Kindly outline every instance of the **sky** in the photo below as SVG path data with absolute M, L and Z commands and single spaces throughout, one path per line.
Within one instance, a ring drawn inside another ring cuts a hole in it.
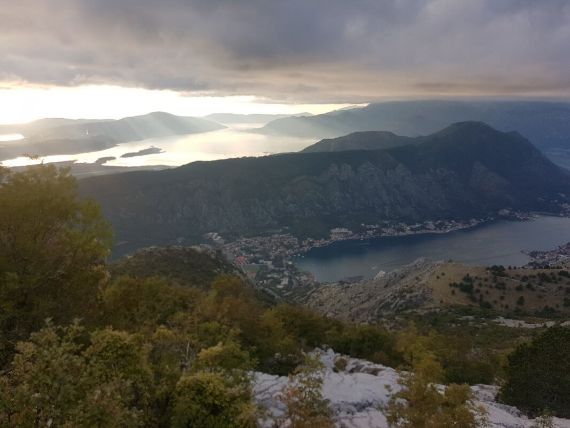
M 165 110 L 181 114 L 202 115 L 216 111 L 286 113 L 307 111 L 317 113 L 348 105 L 391 99 L 458 97 L 547 97 L 566 98 L 570 96 L 570 0 L 143 0 L 0 0 L 0 122 L 22 121 L 45 116 L 92 117 L 115 117 L 155 110 Z

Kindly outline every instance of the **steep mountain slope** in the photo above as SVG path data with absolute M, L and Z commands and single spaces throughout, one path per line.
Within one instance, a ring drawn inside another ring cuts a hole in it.
M 507 269 L 496 267 L 471 266 L 450 262 L 437 262 L 421 259 L 409 265 L 373 279 L 352 283 L 333 283 L 320 286 L 296 297 L 298 301 L 328 316 L 347 321 L 362 323 L 372 323 L 377 322 L 387 315 L 399 314 L 408 311 L 425 311 L 463 306 L 481 307 L 499 312 L 508 313 L 518 312 L 533 315 L 544 313 L 570 313 L 570 299 L 566 290 L 570 287 L 568 270 L 560 269 L 527 269 L 519 268 Z
M 338 137 L 352 132 L 382 130 L 393 132 L 400 135 L 413 136 L 423 135 L 435 132 L 450 123 L 462 121 L 484 121 L 498 130 L 507 131 L 517 130 L 540 148 L 570 148 L 570 103 L 545 102 L 481 101 L 401 101 L 372 104 L 366 107 L 347 110 L 342 110 L 310 117 L 295 117 L 279 119 L 269 123 L 260 131 L 269 134 L 279 134 L 318 138 Z
M 226 235 L 251 235 L 278 229 L 287 229 L 300 236 L 317 236 L 327 234 L 331 227 L 376 223 L 381 220 L 416 221 L 484 216 L 505 208 L 528 210 L 556 211 L 558 202 L 567 200 L 570 187 L 570 174 L 552 164 L 529 142 L 516 133 L 501 133 L 482 123 L 467 122 L 453 125 L 430 137 L 430 141 L 419 145 L 410 145 L 384 150 L 284 154 L 258 158 L 245 158 L 193 163 L 175 169 L 155 172 L 141 172 L 85 179 L 80 184 L 81 194 L 97 199 L 115 227 L 118 241 L 126 241 L 129 247 L 172 242 L 178 239 L 198 239 L 203 233 L 216 231 Z
M 316 152 L 337 151 L 360 150 L 379 150 L 402 146 L 410 144 L 415 144 L 425 141 L 421 136 L 416 138 L 400 136 L 386 131 L 364 131 L 349 134 L 338 138 L 324 139 L 302 150 L 302 152 Z

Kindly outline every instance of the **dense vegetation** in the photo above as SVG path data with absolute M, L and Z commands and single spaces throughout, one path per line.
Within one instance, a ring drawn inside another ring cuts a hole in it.
M 3 173 L 0 191 L 0 342 L 1 350 L 0 357 L 3 362 L 16 342 L 27 338 L 30 333 L 40 328 L 47 317 L 51 318 L 57 323 L 68 323 L 76 317 L 81 317 L 88 323 L 94 322 L 98 308 L 97 303 L 99 288 L 106 276 L 104 261 L 109 252 L 111 229 L 101 216 L 98 208 L 94 203 L 78 201 L 76 197 L 76 182 L 67 173 L 52 167 L 32 168 L 25 173 L 11 174 Z
M 553 327 L 534 339 L 531 343 L 522 344 L 508 358 L 508 363 L 506 373 L 506 382 L 502 390 L 502 397 L 505 402 L 516 406 L 534 415 L 540 414 L 547 409 L 562 417 L 570 418 L 570 328 Z
M 77 201 L 75 181 L 67 173 L 50 166 L 41 166 L 22 173 L 3 173 L 0 191 L 1 210 L 0 215 L 0 287 L 2 307 L 2 373 L 0 377 L 0 426 L 189 426 L 204 427 L 248 426 L 254 423 L 255 413 L 251 399 L 249 370 L 256 369 L 278 374 L 287 374 L 304 361 L 304 351 L 327 344 L 343 352 L 395 365 L 401 361 L 393 337 L 382 328 L 348 325 L 326 319 L 304 309 L 285 305 L 269 306 L 258 298 L 251 286 L 235 275 L 222 274 L 213 279 L 212 272 L 197 271 L 192 277 L 177 269 L 169 276 L 150 276 L 148 260 L 137 273 L 135 262 L 118 263 L 112 276 L 105 261 L 110 245 L 110 230 L 94 203 Z M 158 274 L 167 272 L 164 257 L 155 261 Z M 181 266 L 175 258 L 173 266 Z M 200 278 L 211 283 L 199 283 Z
M 485 409 L 474 404 L 471 398 L 471 392 L 467 384 L 450 384 L 443 390 L 437 386 L 445 379 L 444 371 L 435 352 L 431 349 L 429 337 L 418 336 L 414 328 L 410 328 L 402 334 L 400 338 L 401 348 L 406 359 L 409 363 L 412 371 L 403 374 L 400 382 L 402 389 L 392 396 L 386 410 L 386 415 L 390 426 L 398 428 L 451 428 L 455 427 L 472 428 L 487 426 L 486 413 Z
M 259 414 L 252 401 L 251 370 L 292 376 L 293 386 L 282 397 L 294 426 L 301 427 L 307 418 L 329 427 L 331 417 L 319 392 L 318 368 L 306 355 L 306 351 L 328 345 L 338 352 L 392 366 L 416 370 L 406 382 L 402 397 L 412 401 L 428 399 L 436 422 L 474 421 L 464 410 L 476 410 L 468 406 L 469 393 L 465 387 L 454 386 L 443 396 L 429 385 L 434 381 L 463 382 L 491 381 L 498 373 L 489 367 L 496 362 L 491 355 L 480 366 L 476 354 L 459 352 L 454 336 L 418 331 L 412 326 L 397 334 L 378 326 L 349 324 L 329 319 L 301 307 L 267 302 L 260 298 L 251 285 L 225 269 L 223 263 L 208 262 L 217 275 L 204 271 L 189 275 L 176 257 L 170 270 L 163 251 L 155 261 L 157 275 L 153 276 L 149 253 L 143 253 L 145 262 L 139 265 L 136 257 L 111 267 L 105 261 L 110 249 L 110 228 L 95 204 L 78 200 L 76 184 L 66 171 L 43 165 L 20 173 L 0 172 L 0 287 L 1 321 L 0 426 L 199 427 L 254 427 Z M 403 426 L 415 417 L 400 406 L 392 410 L 394 425 Z M 550 402 L 527 407 L 532 411 L 546 407 L 558 411 Z M 549 373 L 556 368 L 550 362 L 541 369 Z M 519 359 L 515 356 L 509 363 L 514 367 Z M 465 343 L 476 350 L 476 342 Z M 422 372 L 426 360 L 430 370 Z M 423 358 L 417 357 L 420 344 Z M 553 346 L 551 340 L 541 347 Z
M 196 287 L 208 287 L 215 277 L 222 274 L 241 275 L 240 271 L 226 259 L 222 255 L 220 251 L 198 247 L 169 246 L 171 247 L 152 247 L 143 249 L 116 261 L 109 266 L 110 271 L 113 276 L 128 276 L 142 278 L 146 278 L 159 276 L 167 278 L 171 282 Z

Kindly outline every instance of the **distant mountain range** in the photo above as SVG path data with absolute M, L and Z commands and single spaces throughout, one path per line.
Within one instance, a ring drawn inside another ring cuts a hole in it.
M 16 158 L 22 156 L 37 156 L 41 157 L 55 155 L 76 154 L 104 150 L 112 147 L 116 145 L 114 141 L 105 136 L 94 136 L 92 137 L 77 138 L 73 139 L 67 138 L 45 140 L 35 139 L 25 139 L 16 141 L 0 143 L 0 161 Z
M 518 131 L 541 149 L 560 148 L 570 149 L 570 103 L 555 102 L 497 101 L 400 101 L 371 104 L 366 107 L 340 110 L 308 117 L 293 117 L 278 119 L 268 123 L 258 131 L 263 133 L 313 138 L 317 139 L 336 137 L 359 131 L 388 131 L 401 135 L 413 137 L 433 133 L 451 123 L 463 121 L 482 121 L 501 131 Z
M 19 133 L 25 136 L 24 140 L 13 142 L 0 143 L 0 160 L 10 159 L 25 154 L 44 156 L 62 154 L 73 154 L 106 149 L 122 142 L 135 141 L 152 138 L 207 132 L 225 128 L 223 125 L 201 118 L 177 116 L 163 112 L 155 112 L 140 116 L 129 117 L 117 120 L 81 120 L 59 119 L 44 119 L 22 125 L 5 125 L 0 129 L 0 133 Z
M 357 150 L 380 150 L 412 144 L 418 144 L 425 141 L 426 137 L 407 137 L 397 135 L 391 132 L 383 131 L 364 131 L 362 132 L 355 132 L 341 137 L 324 139 L 302 150 L 302 152 L 327 152 Z
M 553 164 L 527 140 L 516 132 L 502 133 L 480 122 L 464 122 L 455 124 L 424 138 L 421 144 L 411 144 L 380 150 L 335 151 L 285 154 L 256 158 L 244 158 L 207 162 L 196 162 L 170 170 L 126 173 L 119 175 L 89 178 L 79 181 L 82 195 L 96 199 L 115 227 L 116 239 L 123 251 L 153 244 L 199 241 L 205 232 L 218 232 L 226 236 L 253 235 L 283 229 L 299 236 L 325 236 L 333 226 L 355 227 L 363 223 L 374 224 L 382 220 L 415 222 L 442 219 L 462 219 L 491 215 L 504 208 L 526 210 L 557 211 L 561 201 L 566 202 L 570 193 L 570 173 Z
M 45 119 L 40 119 L 27 123 L 14 124 L 0 125 L 0 134 L 8 134 L 15 133 L 23 135 L 25 137 L 32 137 L 41 133 L 47 130 L 63 126 L 74 125 L 78 125 L 96 122 L 111 121 L 113 119 L 78 119 L 56 118 L 43 118 Z

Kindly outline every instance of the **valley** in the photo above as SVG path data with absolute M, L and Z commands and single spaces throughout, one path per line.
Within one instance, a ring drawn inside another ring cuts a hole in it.
M 570 1 L 334 0 L 164 0 L 27 0 L 7 2 L 0 9 L 0 428 L 570 428 L 570 40 Z
M 206 162 L 197 162 L 169 170 L 141 172 L 84 179 L 79 183 L 82 195 L 99 201 L 105 214 L 117 229 L 116 252 L 124 253 L 147 245 L 193 243 L 202 242 L 206 233 L 217 233 L 227 241 L 266 234 L 290 234 L 299 239 L 329 239 L 331 229 L 366 233 L 366 226 L 386 222 L 389 227 L 399 223 L 411 226 L 429 221 L 446 229 L 454 222 L 459 226 L 505 213 L 541 212 L 559 214 L 567 210 L 570 173 L 554 165 L 527 140 L 515 133 L 502 133 L 476 121 L 453 125 L 429 137 L 423 143 L 381 150 L 292 153 L 254 158 L 240 158 Z
M 265 136 L 253 131 L 272 119 L 286 115 L 214 115 L 207 118 L 180 117 L 159 112 L 147 115 L 113 121 L 109 120 L 78 121 L 59 119 L 46 119 L 22 125 L 0 125 L 0 163 L 8 167 L 19 167 L 40 163 L 72 162 L 80 168 L 98 169 L 98 173 L 114 173 L 117 167 L 155 170 L 157 166 L 175 167 L 194 161 L 205 161 L 247 156 L 263 156 L 277 153 L 298 151 L 315 142 L 311 139 L 282 136 Z M 1 134 L 10 130 L 19 131 L 24 134 Z

